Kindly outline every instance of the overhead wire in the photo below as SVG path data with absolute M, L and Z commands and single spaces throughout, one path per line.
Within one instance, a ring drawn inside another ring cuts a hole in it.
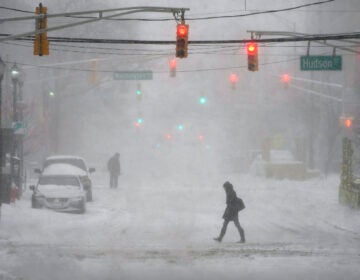
M 155 55 L 172 56 L 173 52 L 169 50 L 160 50 L 162 51 L 151 49 L 132 49 L 93 47 L 78 46 L 72 45 L 60 44 L 54 43 L 51 48 L 54 51 L 73 53 L 89 54 L 104 55 L 127 56 L 148 56 Z M 223 45 L 207 47 L 202 45 L 198 47 L 205 47 L 193 50 L 189 53 L 193 55 L 199 54 L 200 55 L 231 55 L 236 56 L 247 55 L 241 52 L 239 46 L 221 46 Z M 288 54 L 283 52 L 280 54 L 273 53 L 261 54 L 264 56 L 295 56 L 298 54 Z M 32 48 L 33 46 L 29 44 L 10 43 L 2 42 L 4 44 L 19 46 L 28 48 Z M 301 48 L 303 49 L 308 47 L 304 45 L 300 46 L 280 46 L 281 47 L 285 47 L 290 49 L 297 48 Z M 265 45 L 260 48 L 278 48 L 279 46 L 273 46 Z M 315 46 L 311 48 L 330 48 L 327 46 Z M 89 49 L 100 50 L 107 50 L 110 52 L 102 51 L 92 51 Z M 86 51 L 82 50 L 86 48 Z
M 266 14 L 282 12 L 296 10 L 313 6 L 323 5 L 324 4 L 335 1 L 336 0 L 323 0 L 325 1 L 311 2 L 313 3 L 304 4 L 286 8 L 269 10 L 262 11 L 258 11 L 245 14 L 227 15 L 214 16 L 200 17 L 186 17 L 187 21 L 210 20 L 217 19 L 232 18 L 236 18 L 245 17 L 263 14 Z M 111 18 L 107 19 L 105 18 L 102 20 L 123 21 L 173 21 L 173 18 L 156 18 L 158 19 L 152 18 Z M 23 12 L 26 13 L 30 13 L 34 14 L 34 12 L 27 11 L 0 6 L 0 9 L 4 9 Z M 81 19 L 87 18 L 92 19 L 97 17 L 85 16 L 63 16 L 69 18 L 83 18 Z
M 63 67 L 47 65 L 35 65 L 24 63 L 22 63 L 16 62 L 17 65 L 30 66 L 36 68 L 56 69 L 61 70 L 67 70 L 85 72 L 94 72 L 94 69 L 81 68 L 71 67 Z M 237 69 L 247 68 L 247 65 L 242 65 L 240 66 L 228 66 L 220 67 L 206 68 L 202 68 L 186 70 L 177 70 L 177 72 L 189 73 L 196 72 L 218 71 L 222 70 Z M 264 63 L 260 63 L 259 65 L 263 65 L 263 66 L 276 64 L 295 61 L 298 61 L 298 58 L 293 58 L 291 59 L 281 60 Z M 118 70 L 96 70 L 96 72 L 101 73 L 113 73 L 117 71 Z M 167 71 L 154 71 L 152 72 L 160 74 L 163 73 L 168 73 L 168 69 Z M 16 63 L 12 61 L 11 61 L 4 61 L 7 63 L 11 63 L 9 64 Z M 157 58 L 152 58 L 155 59 Z
M 0 9 L 13 11 L 20 12 L 24 13 L 35 14 L 34 12 L 23 10 L 18 9 L 14 8 L 4 7 L 6 6 L 0 6 Z
M 116 48 L 110 47 L 109 48 L 103 47 L 87 46 L 71 45 L 59 43 L 54 42 L 51 48 L 54 51 L 77 53 L 88 54 L 107 55 L 126 56 L 139 56 L 160 55 L 164 55 L 172 56 L 173 52 L 168 49 L 159 50 L 151 49 Z M 240 52 L 241 48 L 237 45 L 224 45 L 220 44 L 218 45 L 192 45 L 196 48 L 189 53 L 193 54 L 197 54 L 230 55 L 245 55 L 245 53 Z M 302 49 L 307 48 L 307 45 L 294 45 L 282 46 L 277 43 L 269 43 L 260 45 L 261 48 L 279 48 L 279 47 L 292 49 L 296 48 L 300 48 Z M 33 47 L 32 44 L 27 44 L 1 42 L 3 44 L 25 47 L 28 48 Z M 262 55 L 269 56 L 286 56 L 297 55 L 295 54 L 286 54 L 283 53 L 279 54 L 270 53 Z M 329 48 L 328 46 L 316 45 L 311 48 Z M 93 50 L 106 50 L 104 51 L 91 51 Z M 352 47 L 356 47 L 359 45 L 351 45 Z M 337 47 L 341 47 L 339 44 Z M 349 47 L 349 45 L 345 46 Z

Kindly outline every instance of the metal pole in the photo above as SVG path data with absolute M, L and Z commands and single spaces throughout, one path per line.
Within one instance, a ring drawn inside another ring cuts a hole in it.
M 0 141 L 0 221 L 1 219 L 1 206 L 2 202 L 1 193 L 1 188 L 3 188 L 3 183 L 2 185 L 3 179 L 2 171 L 3 167 L 3 146 L 2 123 L 2 82 L 5 70 L 5 64 L 0 57 L 0 138 L 1 136 Z
M 17 120 L 17 105 L 16 107 L 17 99 L 17 80 L 15 79 L 12 80 L 13 84 L 13 117 L 12 119 L 14 124 Z
M 11 167 L 11 173 L 12 183 L 15 183 L 15 165 L 14 167 L 17 150 L 17 139 L 15 135 L 14 140 L 13 146 L 12 148 Z M 17 120 L 17 107 L 16 109 L 17 98 L 16 89 L 17 79 L 15 78 L 12 79 L 13 85 L 13 105 L 12 103 L 13 114 L 12 118 L 13 124 L 15 124 Z
M 20 196 L 22 195 L 25 175 L 24 177 L 24 163 L 23 146 L 23 142 L 24 136 L 23 131 L 19 134 L 18 142 L 18 146 L 20 162 L 19 169 L 20 176 L 19 185 Z M 19 121 L 21 122 L 21 126 L 23 126 L 19 129 L 23 130 L 24 128 L 23 123 L 23 94 L 22 89 L 23 85 L 23 81 L 21 78 L 19 81 L 18 79 L 19 91 L 19 97 L 20 105 L 21 105 L 19 109 Z

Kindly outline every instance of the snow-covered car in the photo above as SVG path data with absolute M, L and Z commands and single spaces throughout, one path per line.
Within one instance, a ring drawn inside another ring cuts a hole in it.
M 95 168 L 88 168 L 86 161 L 82 157 L 69 155 L 60 155 L 58 156 L 51 156 L 46 158 L 44 162 L 42 171 L 37 168 L 36 172 L 44 175 L 66 175 L 64 174 L 73 175 L 78 175 L 80 178 L 86 192 L 86 197 L 87 201 L 92 201 L 93 199 L 92 185 L 92 181 L 89 174 L 95 172 Z
M 36 186 L 34 185 L 30 186 L 30 188 L 33 192 L 31 200 L 31 204 L 32 208 L 40 208 L 44 207 L 60 211 L 76 211 L 83 214 L 86 210 L 86 194 L 80 179 L 79 176 L 73 175 L 41 175 Z

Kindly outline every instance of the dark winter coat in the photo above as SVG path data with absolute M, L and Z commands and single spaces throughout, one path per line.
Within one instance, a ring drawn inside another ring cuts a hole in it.
M 107 165 L 108 169 L 109 172 L 114 175 L 120 175 L 120 164 L 119 155 L 116 154 L 110 158 Z
M 228 187 L 224 186 L 226 194 L 226 202 L 227 206 L 224 212 L 223 217 L 224 220 L 232 221 L 233 220 L 238 219 L 238 212 L 236 203 L 237 197 L 236 193 L 233 189 L 231 184 L 231 187 Z

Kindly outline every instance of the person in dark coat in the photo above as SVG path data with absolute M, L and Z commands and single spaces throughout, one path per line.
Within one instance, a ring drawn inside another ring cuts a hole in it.
M 223 185 L 226 195 L 226 204 L 227 206 L 224 212 L 223 217 L 224 220 L 222 228 L 219 237 L 213 239 L 219 242 L 221 242 L 226 232 L 227 227 L 229 222 L 233 221 L 235 225 L 238 230 L 240 237 L 241 238 L 239 242 L 241 243 L 245 243 L 245 235 L 244 231 L 239 222 L 238 215 L 237 204 L 236 206 L 237 197 L 236 193 L 233 188 L 233 185 L 229 182 L 225 182 Z
M 107 164 L 107 167 L 110 174 L 110 188 L 117 188 L 118 186 L 118 178 L 120 174 L 120 155 L 119 153 L 115 153 L 109 160 Z

